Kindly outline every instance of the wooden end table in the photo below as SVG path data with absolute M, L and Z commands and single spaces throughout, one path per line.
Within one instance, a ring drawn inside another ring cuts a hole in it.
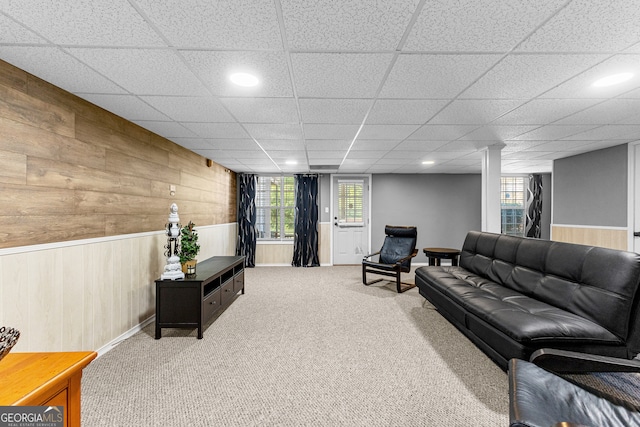
M 460 254 L 460 250 L 449 248 L 424 248 L 423 251 L 428 258 L 430 266 L 441 266 L 441 259 L 450 259 L 452 266 L 458 266 L 458 259 Z

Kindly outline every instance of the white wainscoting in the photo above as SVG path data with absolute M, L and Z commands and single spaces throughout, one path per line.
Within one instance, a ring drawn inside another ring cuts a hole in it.
M 284 242 L 276 241 L 263 241 L 256 244 L 256 266 L 290 266 L 293 258 L 293 241 Z M 331 234 L 332 230 L 331 223 L 325 222 L 320 222 L 318 228 L 319 232 L 318 241 L 318 254 L 321 267 L 331 265 Z
M 0 324 L 17 328 L 22 333 L 13 351 L 29 352 L 54 351 L 98 350 L 108 348 L 153 319 L 155 312 L 155 280 L 160 277 L 165 264 L 164 247 L 167 238 L 163 231 L 6 249 L 0 250 Z M 235 255 L 237 223 L 226 224 L 197 227 L 201 249 L 198 258 L 202 260 L 217 255 Z

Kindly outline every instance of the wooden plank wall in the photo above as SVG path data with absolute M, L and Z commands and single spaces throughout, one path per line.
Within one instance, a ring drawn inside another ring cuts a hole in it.
M 0 211 L 0 248 L 4 248 L 161 230 L 166 223 L 171 203 L 178 203 L 181 222 L 185 224 L 190 220 L 199 225 L 236 223 L 236 174 L 217 164 L 207 168 L 206 159 L 144 129 L 0 60 L 0 191 L 2 195 Z M 169 195 L 170 185 L 176 185 L 175 197 Z
M 628 249 L 628 242 L 627 229 L 597 228 L 599 227 L 581 227 L 566 225 L 552 225 L 552 232 L 551 239 L 557 241 L 603 247 L 621 250 L 633 250 L 633 248 Z

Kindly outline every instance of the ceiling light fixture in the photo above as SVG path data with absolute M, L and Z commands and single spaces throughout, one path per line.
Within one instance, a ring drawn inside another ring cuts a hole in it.
M 285 163 L 288 165 L 296 165 L 297 163 L 297 161 L 295 160 L 287 160 Z
M 626 73 L 621 73 L 608 76 L 600 79 L 591 84 L 595 87 L 605 87 L 618 84 L 628 80 L 632 78 L 634 74 L 630 72 L 624 72 Z
M 229 78 L 233 83 L 239 86 L 246 87 L 252 87 L 258 85 L 259 81 L 257 77 L 251 74 L 241 72 L 243 73 L 235 73 L 230 75 Z
M 435 161 L 423 161 L 422 164 L 425 165 L 431 165 L 435 163 Z

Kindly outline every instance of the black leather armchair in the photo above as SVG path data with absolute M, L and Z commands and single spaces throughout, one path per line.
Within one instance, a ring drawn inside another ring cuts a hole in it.
M 513 358 L 509 363 L 510 427 L 567 427 L 571 426 L 614 427 L 640 426 L 640 361 L 551 349 L 540 349 L 533 353 L 529 362 Z
M 416 243 L 417 241 L 417 228 L 413 226 L 394 226 L 386 225 L 385 231 L 386 236 L 382 247 L 380 251 L 365 256 L 362 263 L 363 284 L 368 285 L 382 281 L 384 279 L 379 279 L 367 282 L 366 275 L 368 273 L 388 276 L 396 278 L 396 287 L 398 294 L 416 286 L 414 283 L 406 283 L 401 281 L 401 273 L 406 273 L 410 272 L 411 266 L 411 259 L 417 255 Z M 371 258 L 378 255 L 378 261 L 373 261 Z

